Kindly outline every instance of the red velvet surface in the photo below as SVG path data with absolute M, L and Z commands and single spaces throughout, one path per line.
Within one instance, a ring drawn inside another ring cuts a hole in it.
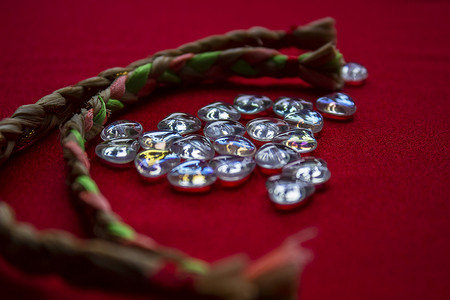
M 309 226 L 318 227 L 318 237 L 306 244 L 315 254 L 315 260 L 307 266 L 302 278 L 301 298 L 306 300 L 325 299 L 367 300 L 374 299 L 450 299 L 450 280 L 449 125 L 450 44 L 448 38 L 450 1 L 377 1 L 373 3 L 353 0 L 331 1 L 179 1 L 80 1 L 12 1 L 2 4 L 0 36 L 1 101 L 0 118 L 10 116 L 19 105 L 33 103 L 50 92 L 92 76 L 109 67 L 122 66 L 162 49 L 172 48 L 208 35 L 259 25 L 275 29 L 288 29 L 291 25 L 303 24 L 324 16 L 332 16 L 337 20 L 338 47 L 348 61 L 358 61 L 368 68 L 371 77 L 363 88 L 350 87 L 343 89 L 355 99 L 358 109 L 353 122 L 326 121 L 315 155 L 327 160 L 332 174 L 327 190 L 314 196 L 313 202 L 302 210 L 286 214 L 277 213 L 270 205 L 264 187 L 264 176 L 257 172 L 243 188 L 228 190 L 218 187 L 205 195 L 187 195 L 172 191 L 167 183 L 147 184 L 140 180 L 134 170 L 111 170 L 92 158 L 92 175 L 117 212 L 132 226 L 163 244 L 179 248 L 195 257 L 211 261 L 241 252 L 257 258 L 275 247 L 287 236 Z M 39 229 L 60 228 L 86 238 L 70 202 L 65 184 L 65 168 L 56 131 L 27 151 L 16 154 L 0 171 L 0 197 L 14 208 L 20 221 L 32 223 Z M 131 109 L 119 117 L 141 122 L 147 130 L 155 129 L 158 121 L 172 111 L 195 113 L 201 106 L 217 100 L 229 102 L 239 93 L 260 93 L 274 98 L 285 94 L 314 100 L 325 92 L 301 89 L 296 80 L 278 81 L 264 79 L 251 82 L 169 90 L 157 94 L 144 104 Z M 0 299 L 164 299 L 159 296 L 115 294 L 107 291 L 79 289 L 68 285 L 56 276 L 38 278 L 19 273 L 0 258 Z

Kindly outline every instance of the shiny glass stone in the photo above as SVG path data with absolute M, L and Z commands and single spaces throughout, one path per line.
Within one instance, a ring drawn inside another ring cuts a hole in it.
M 180 134 L 186 134 L 195 132 L 201 129 L 201 121 L 193 115 L 185 113 L 172 113 L 158 123 L 157 127 L 161 130 L 166 130 L 178 132 Z
M 220 120 L 218 121 L 214 121 L 207 124 L 204 129 L 204 135 L 212 141 L 216 140 L 218 138 L 230 135 L 244 135 L 246 131 L 245 127 L 240 123 L 236 121 L 228 120 Z
M 248 122 L 246 128 L 248 133 L 251 138 L 257 141 L 262 142 L 268 142 L 272 140 L 275 136 L 282 132 L 289 130 L 289 125 L 284 121 L 276 118 L 266 117 L 262 117 L 264 118 L 259 118 L 252 120 Z
M 271 99 L 265 96 L 259 95 L 251 95 L 241 94 L 236 97 L 234 101 L 234 106 L 241 114 L 248 115 L 253 115 L 261 113 L 265 111 L 271 107 L 273 103 Z
M 255 160 L 257 165 L 264 169 L 270 169 L 274 170 L 280 169 L 287 164 L 291 162 L 300 158 L 300 154 L 288 147 L 280 144 L 268 143 L 261 147 L 257 152 L 255 156 Z
M 141 137 L 139 137 L 139 142 L 142 148 L 146 149 L 163 150 L 169 150 L 172 142 L 183 137 L 178 133 L 173 131 L 161 130 L 156 130 L 154 131 L 150 131 L 143 133 Z
M 330 179 L 331 174 L 329 170 L 325 161 L 319 158 L 311 157 L 306 157 L 291 163 L 284 166 L 282 172 L 283 176 L 288 177 L 292 179 L 300 180 L 305 182 L 309 184 L 318 185 L 322 185 Z
M 222 155 L 231 155 L 244 157 L 253 156 L 256 152 L 256 147 L 251 141 L 244 137 L 240 136 L 233 135 L 231 136 L 227 136 L 216 139 L 213 144 L 215 151 Z
M 361 85 L 364 83 L 368 76 L 368 72 L 366 68 L 362 65 L 357 63 L 351 62 L 349 62 L 344 65 L 341 69 L 341 75 L 343 79 L 347 84 L 354 85 Z
M 315 150 L 317 146 L 317 142 L 314 137 L 313 133 L 309 129 L 300 128 L 294 129 L 281 133 L 274 137 L 272 141 L 274 143 L 281 144 L 286 146 L 300 153 L 307 153 Z
M 321 131 L 324 123 L 322 115 L 318 112 L 308 109 L 303 109 L 299 111 L 287 114 L 284 119 L 292 128 L 303 128 L 310 129 L 313 133 L 317 133 Z
M 105 127 L 102 131 L 100 135 L 101 139 L 106 141 L 116 139 L 133 139 L 138 138 L 143 131 L 143 128 L 141 124 L 137 122 L 126 120 L 119 120 L 111 123 Z
M 213 169 L 207 162 L 198 160 L 190 160 L 180 164 L 174 168 L 168 173 L 167 177 L 171 185 L 179 189 L 189 191 L 204 191 L 208 190 L 210 186 L 216 181 L 216 176 Z
M 136 169 L 141 176 L 147 179 L 153 179 L 158 178 L 168 173 L 174 167 L 180 163 L 180 157 L 174 153 L 170 151 L 166 150 L 161 150 L 151 149 L 149 150 L 145 150 L 138 153 L 134 161 Z
M 255 160 L 251 157 L 222 156 L 217 156 L 209 162 L 211 166 L 214 170 L 218 178 L 223 181 L 232 182 L 236 182 L 241 181 L 247 178 L 251 174 L 254 169 L 256 165 Z
M 312 103 L 302 99 L 298 98 L 287 97 L 283 96 L 284 97 L 279 97 L 276 101 L 273 106 L 273 110 L 275 114 L 281 117 L 283 117 L 290 113 L 296 112 L 306 108 L 308 108 L 312 109 L 313 105 Z
M 192 134 L 184 137 L 173 142 L 170 148 L 172 152 L 173 152 L 182 158 L 186 159 L 209 160 L 214 157 L 215 152 L 210 141 L 206 138 L 200 135 Z
M 215 102 L 203 107 L 199 110 L 197 114 L 200 119 L 207 122 L 221 120 L 229 120 L 238 121 L 241 116 L 240 112 L 236 110 L 236 108 L 229 104 L 222 102 Z
M 112 140 L 106 141 L 97 145 L 95 149 L 96 155 L 102 159 L 106 162 L 112 165 L 118 166 L 128 164 L 134 160 L 140 147 L 138 141 L 131 139 L 116 139 Z
M 267 179 L 266 186 L 270 199 L 276 208 L 283 210 L 287 210 L 296 208 L 303 204 L 307 198 L 313 194 L 315 190 L 314 186 L 308 184 L 300 181 L 288 178 L 279 175 L 274 175 Z
M 352 98 L 346 94 L 338 92 L 337 93 L 333 93 L 320 98 L 316 102 L 316 106 L 319 111 L 323 114 L 323 116 L 335 119 L 347 119 L 351 118 L 356 111 L 356 107 L 354 102 Z

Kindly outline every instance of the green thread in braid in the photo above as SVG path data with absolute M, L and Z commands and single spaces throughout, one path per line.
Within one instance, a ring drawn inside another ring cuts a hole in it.
M 104 120 L 105 120 L 106 116 L 106 109 L 105 102 L 104 102 L 102 97 L 99 94 L 98 99 L 99 99 L 101 103 L 101 107 L 97 114 L 94 116 L 93 121 L 94 122 L 98 124 L 102 125 Z
M 190 59 L 188 60 L 186 64 L 188 67 L 193 69 L 200 73 L 205 73 L 215 62 L 218 58 L 222 51 L 210 51 L 212 52 L 201 53 L 194 56 Z
M 342 64 L 343 55 L 336 49 L 335 52 L 335 56 L 334 58 L 323 65 L 320 67 L 322 68 L 335 71 L 339 74 L 341 72 L 339 72 L 341 68 Z
M 271 59 L 279 68 L 283 69 L 285 66 L 288 59 L 289 58 L 285 55 L 276 55 L 271 58 Z
M 257 75 L 257 71 L 253 69 L 253 67 L 246 61 L 242 59 L 238 59 L 231 67 L 231 70 L 236 73 L 245 76 L 253 76 Z
M 180 266 L 184 272 L 185 271 L 192 273 L 201 274 L 205 274 L 208 272 L 209 268 L 209 264 L 203 261 L 196 259 L 185 259 L 180 262 Z
M 82 176 L 78 176 L 75 180 L 75 182 L 81 185 L 87 191 L 97 194 L 99 193 L 99 189 L 97 185 L 89 176 L 85 175 L 80 175 Z
M 73 129 L 71 131 L 70 129 L 70 134 L 72 134 L 75 138 L 76 139 L 78 144 L 82 149 L 83 150 L 85 150 L 85 141 L 81 135 L 77 130 Z
M 106 104 L 106 108 L 112 111 L 113 112 L 115 112 L 124 108 L 124 104 L 121 101 L 113 99 L 109 99 L 107 103 Z
M 307 52 L 309 53 L 305 53 L 301 54 L 298 58 L 298 61 L 301 62 L 311 55 L 311 53 Z
M 165 70 L 164 73 L 159 76 L 157 81 L 159 82 L 166 83 L 180 83 L 181 81 L 181 80 L 178 75 L 177 75 L 171 70 Z
M 113 222 L 109 224 L 108 223 L 107 230 L 113 235 L 122 238 L 130 240 L 134 239 L 135 235 L 135 232 L 133 228 L 132 228 L 128 225 L 122 222 Z
M 152 65 L 151 63 L 148 63 L 137 68 L 130 74 L 126 82 L 126 90 L 130 92 L 135 94 L 141 90 L 143 88 L 147 81 Z

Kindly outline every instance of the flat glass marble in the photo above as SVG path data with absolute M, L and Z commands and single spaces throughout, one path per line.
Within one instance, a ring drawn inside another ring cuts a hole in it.
M 215 151 L 222 155 L 231 155 L 243 157 L 253 156 L 256 152 L 257 148 L 251 141 L 244 137 L 240 136 L 233 135 L 231 136 L 227 136 L 216 139 L 213 144 Z
M 241 116 L 240 112 L 235 109 L 232 105 L 222 102 L 215 102 L 203 107 L 199 110 L 197 114 L 200 119 L 207 122 L 221 120 L 229 120 L 238 121 Z
M 300 158 L 300 154 L 288 147 L 284 145 L 276 144 L 272 143 L 268 143 L 261 147 L 257 152 L 255 156 L 255 160 L 257 165 L 264 169 L 272 170 L 276 170 L 280 169 L 289 163 Z
M 200 192 L 209 190 L 211 185 L 215 182 L 217 178 L 212 167 L 208 163 L 204 161 L 196 160 L 190 160 L 180 164 L 174 168 L 168 173 L 167 177 L 171 185 L 180 190 L 196 192 Z
M 310 129 L 314 133 L 320 132 L 323 128 L 323 124 L 324 124 L 322 115 L 318 112 L 308 109 L 302 109 L 302 110 L 295 112 L 287 114 L 283 119 L 293 128 L 303 128 Z
M 236 121 L 228 120 L 221 120 L 217 121 L 214 121 L 207 124 L 204 129 L 204 135 L 212 141 L 224 136 L 233 135 L 244 135 L 246 131 L 245 127 L 240 123 Z
M 246 126 L 247 132 L 252 139 L 261 142 L 269 142 L 277 135 L 285 131 L 289 130 L 289 126 L 287 122 L 276 118 L 266 117 L 262 117 L 264 118 L 259 118 L 249 121 Z
M 251 157 L 222 156 L 217 156 L 209 162 L 211 166 L 214 170 L 218 178 L 223 181 L 230 182 L 240 182 L 248 178 L 254 169 L 256 165 L 255 160 Z
M 161 130 L 175 131 L 182 135 L 195 132 L 201 129 L 201 121 L 193 115 L 185 113 L 172 113 L 158 123 L 157 127 Z
M 339 119 L 343 120 L 350 119 L 356 111 L 356 107 L 354 102 L 352 98 L 346 94 L 338 92 L 337 93 L 333 93 L 320 98 L 316 101 L 316 105 L 317 109 L 321 112 L 323 116 L 335 119 Z
M 351 62 L 349 62 L 344 65 L 341 69 L 341 75 L 346 84 L 355 85 L 360 85 L 364 84 L 365 80 L 367 79 L 368 75 L 367 69 L 362 65 L 357 63 Z
M 116 139 L 112 140 L 106 141 L 96 145 L 95 152 L 97 156 L 109 164 L 115 166 L 122 166 L 132 162 L 135 158 L 140 147 L 138 141 L 131 139 Z
M 180 157 L 177 155 L 167 150 L 161 150 L 152 149 L 148 150 L 145 150 L 138 153 L 134 161 L 136 169 L 140 175 L 144 178 L 149 180 L 158 178 L 168 173 L 174 167 L 180 163 Z
M 157 130 L 153 131 L 149 131 L 142 134 L 139 138 L 139 142 L 142 148 L 146 149 L 163 150 L 169 150 L 171 145 L 173 141 L 174 141 L 183 137 L 178 133 L 173 131 L 161 130 Z
M 246 115 L 254 115 L 259 114 L 267 110 L 271 107 L 273 103 L 271 99 L 265 96 L 259 95 L 249 95 L 241 94 L 236 97 L 233 105 L 241 114 Z
M 209 160 L 214 157 L 215 152 L 210 141 L 206 138 L 200 135 L 192 134 L 184 137 L 173 142 L 170 147 L 171 151 L 179 156 L 184 159 Z
M 309 129 L 299 128 L 297 129 L 293 129 L 279 134 L 273 138 L 272 142 L 275 143 L 284 145 L 300 153 L 306 153 L 314 151 L 317 147 L 317 142 L 314 137 L 313 133 Z
M 331 174 L 329 170 L 325 161 L 319 158 L 310 157 L 306 157 L 299 160 L 286 165 L 282 171 L 283 176 L 288 177 L 292 179 L 300 180 L 309 184 L 317 185 L 321 185 L 330 180 Z
M 268 192 L 270 199 L 277 209 L 284 210 L 288 210 L 296 208 L 304 204 L 306 199 L 313 194 L 315 190 L 314 186 L 305 183 L 300 181 L 291 179 L 278 175 L 274 175 L 269 178 L 266 183 L 266 188 Z
M 106 141 L 116 139 L 133 139 L 138 138 L 143 131 L 143 128 L 141 124 L 137 122 L 126 120 L 119 120 L 111 123 L 103 129 L 100 135 L 101 139 Z
M 306 108 L 312 109 L 313 105 L 312 103 L 299 98 L 285 97 L 284 95 L 283 97 L 279 97 L 276 101 L 273 106 L 273 110 L 275 114 L 281 117 L 283 117 L 290 113 L 296 112 Z

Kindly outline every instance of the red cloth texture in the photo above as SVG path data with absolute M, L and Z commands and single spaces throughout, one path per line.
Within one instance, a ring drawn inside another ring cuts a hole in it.
M 330 299 L 340 300 L 419 299 L 450 299 L 450 214 L 449 113 L 450 45 L 448 37 L 450 1 L 410 1 L 398 0 L 369 2 L 352 0 L 332 1 L 180 1 L 10 1 L 2 4 L 0 36 L 1 101 L 0 118 L 9 117 L 19 105 L 32 103 L 55 90 L 95 75 L 107 68 L 125 65 L 157 51 L 174 47 L 210 35 L 258 25 L 274 29 L 289 29 L 291 25 L 303 24 L 325 16 L 333 16 L 337 21 L 338 47 L 347 61 L 356 61 L 366 66 L 369 72 L 367 84 L 362 87 L 347 87 L 343 90 L 353 97 L 358 109 L 351 122 L 326 121 L 315 155 L 326 160 L 333 175 L 325 192 L 316 193 L 311 204 L 299 211 L 280 214 L 270 205 L 265 188 L 265 176 L 256 172 L 247 184 L 237 189 L 214 188 L 210 193 L 199 195 L 174 192 L 166 181 L 151 184 L 141 181 L 134 169 L 116 170 L 103 166 L 93 157 L 93 145 L 88 145 L 93 177 L 116 212 L 135 228 L 165 245 L 178 248 L 191 255 L 211 262 L 241 252 L 257 258 L 276 247 L 288 236 L 307 227 L 318 227 L 318 237 L 306 244 L 316 256 L 303 273 L 300 295 L 303 300 Z M 40 229 L 55 228 L 66 230 L 82 238 L 86 235 L 69 200 L 58 130 L 25 151 L 16 154 L 0 170 L 0 197 L 15 209 L 18 220 L 31 223 Z M 118 118 L 140 121 L 146 130 L 155 129 L 159 120 L 175 111 L 195 114 L 200 107 L 214 101 L 231 102 L 238 93 L 256 93 L 275 98 L 283 95 L 301 97 L 313 101 L 327 92 L 301 88 L 296 80 L 262 79 L 196 87 L 164 90 L 149 97 L 146 103 L 132 108 Z M 0 257 L 0 299 L 166 299 L 162 296 L 116 294 L 109 291 L 72 287 L 55 276 L 38 278 L 18 272 Z

